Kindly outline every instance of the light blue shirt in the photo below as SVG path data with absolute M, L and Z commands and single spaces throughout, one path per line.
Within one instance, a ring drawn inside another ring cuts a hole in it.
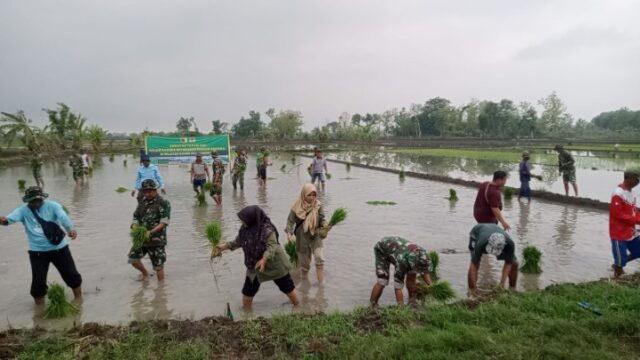
M 158 184 L 159 188 L 164 188 L 164 182 L 162 176 L 161 176 L 157 166 L 153 164 L 149 164 L 146 168 L 144 165 L 140 165 L 137 172 L 137 176 L 134 185 L 134 189 L 140 190 L 142 182 L 147 179 L 153 179 Z
M 26 204 L 16 208 L 16 209 L 6 217 L 9 225 L 18 222 L 23 223 L 28 238 L 29 246 L 29 250 L 42 252 L 56 250 L 60 249 L 68 245 L 68 237 L 65 237 L 61 243 L 57 245 L 51 244 L 44 234 L 43 230 L 36 218 Z M 46 221 L 54 222 L 60 225 L 68 232 L 74 229 L 74 224 L 65 212 L 60 204 L 54 201 L 44 200 L 42 207 L 36 211 L 39 217 Z

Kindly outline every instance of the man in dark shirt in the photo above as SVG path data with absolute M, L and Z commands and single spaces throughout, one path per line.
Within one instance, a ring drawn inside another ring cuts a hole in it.
M 490 223 L 497 224 L 499 221 L 506 231 L 510 230 L 510 225 L 507 223 L 502 214 L 502 195 L 501 190 L 507 182 L 507 173 L 503 171 L 496 171 L 491 182 L 482 183 L 479 189 L 474 205 L 474 217 L 478 223 Z

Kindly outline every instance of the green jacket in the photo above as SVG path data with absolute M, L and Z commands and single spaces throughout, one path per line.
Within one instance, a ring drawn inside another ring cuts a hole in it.
M 275 233 L 273 231 L 267 240 L 267 248 L 263 256 L 267 258 L 267 261 L 264 272 L 260 272 L 255 269 L 247 269 L 246 275 L 252 282 L 257 276 L 259 283 L 278 279 L 288 274 L 292 267 L 288 259 L 282 246 L 278 242 Z M 227 243 L 231 251 L 235 250 L 241 247 L 237 237 L 232 241 Z
M 298 218 L 294 211 L 290 211 L 287 222 L 286 233 L 295 235 L 296 239 L 296 244 L 298 253 L 306 253 L 313 252 L 315 249 L 323 247 L 323 239 L 320 235 L 320 230 L 325 224 L 325 217 L 323 208 L 321 204 L 318 214 L 318 223 L 315 231 L 315 235 L 313 235 L 309 232 L 305 232 L 302 224 L 302 220 Z

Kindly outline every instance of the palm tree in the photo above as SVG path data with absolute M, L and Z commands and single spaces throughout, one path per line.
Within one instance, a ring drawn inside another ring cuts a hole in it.
M 82 140 L 85 136 L 85 131 L 84 127 L 87 120 L 81 115 L 76 115 L 70 112 L 68 125 L 69 127 L 69 136 L 72 144 L 72 148 L 76 150 L 82 148 Z
M 0 120 L 0 133 L 3 133 L 7 143 L 7 147 L 11 146 L 17 138 L 30 152 L 37 152 L 40 146 L 40 139 L 42 130 L 36 126 L 32 124 L 32 120 L 26 117 L 22 109 L 13 114 L 2 112 Z
M 96 125 L 92 125 L 87 128 L 86 133 L 86 137 L 91 143 L 93 148 L 96 152 L 100 151 L 102 147 L 102 143 L 108 133 L 100 127 Z

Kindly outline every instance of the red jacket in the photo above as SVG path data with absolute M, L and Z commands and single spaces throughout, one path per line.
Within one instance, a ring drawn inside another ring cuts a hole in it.
M 610 238 L 613 240 L 620 240 L 627 241 L 635 238 L 635 225 L 640 223 L 640 214 L 637 210 L 635 196 L 630 190 L 624 189 L 621 183 L 613 192 L 610 205 L 610 219 L 609 224 Z

